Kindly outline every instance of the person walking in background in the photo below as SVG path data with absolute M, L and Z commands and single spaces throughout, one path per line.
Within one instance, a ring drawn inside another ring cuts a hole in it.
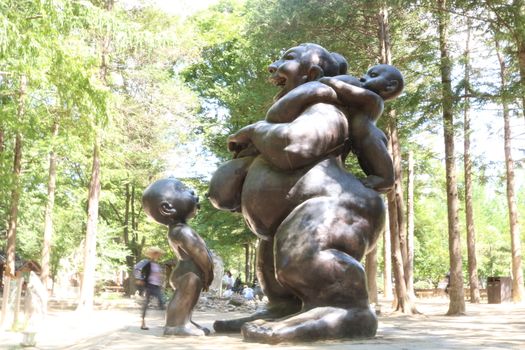
M 146 250 L 145 254 L 149 259 L 142 267 L 140 273 L 141 277 L 137 279 L 137 285 L 144 287 L 145 294 L 144 303 L 142 307 L 142 318 L 141 329 L 146 330 L 150 329 L 146 325 L 145 320 L 146 312 L 150 301 L 152 297 L 157 298 L 160 309 L 165 310 L 165 299 L 162 291 L 163 279 L 163 269 L 158 263 L 159 258 L 164 254 L 163 250 L 157 247 L 151 247 Z
M 227 290 L 232 289 L 234 282 L 234 280 L 230 271 L 228 270 L 227 270 L 224 275 L 222 282 L 224 290 Z

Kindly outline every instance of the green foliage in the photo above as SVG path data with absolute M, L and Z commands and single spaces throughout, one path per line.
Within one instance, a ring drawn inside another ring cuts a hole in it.
M 19 132 L 23 137 L 22 197 L 19 208 L 17 254 L 23 258 L 39 260 L 41 253 L 44 209 L 47 199 L 48 153 L 55 151 L 58 162 L 51 270 L 56 274 L 61 258 L 77 259 L 85 235 L 87 196 L 94 136 L 101 142 L 102 180 L 98 250 L 98 279 L 108 279 L 115 270 L 130 268 L 142 255 L 143 247 L 156 244 L 173 255 L 166 239 L 166 228 L 147 219 L 141 208 L 141 193 L 148 184 L 167 173 L 176 174 L 193 160 L 186 150 L 197 147 L 198 158 L 213 154 L 213 162 L 230 158 L 225 146 L 226 137 L 243 126 L 263 118 L 278 88 L 269 86 L 267 66 L 288 47 L 304 42 L 316 42 L 348 58 L 349 73 L 359 76 L 380 59 L 376 14 L 380 1 L 258 0 L 222 0 L 188 18 L 171 16 L 141 2 L 129 9 L 116 2 L 113 11 L 104 10 L 104 1 L 35 0 L 29 1 L 2 0 L 0 6 L 0 132 L 3 137 L 0 146 L 0 238 L 5 237 L 10 206 L 14 137 Z M 445 182 L 440 142 L 440 93 L 438 44 L 431 2 L 389 1 L 393 63 L 405 74 L 405 92 L 386 107 L 396 111 L 402 151 L 413 150 L 416 156 L 415 251 L 415 278 L 420 285 L 437 284 L 449 270 Z M 510 273 L 510 244 L 502 164 L 479 157 L 475 163 L 476 172 L 474 200 L 480 278 Z M 493 34 L 501 38 L 509 65 L 509 94 L 513 109 L 518 110 L 520 96 L 519 63 L 514 53 L 523 35 L 523 15 L 516 9 L 520 2 L 489 1 L 486 8 L 473 1 L 455 1 L 454 34 L 459 42 L 465 21 L 462 12 L 481 19 L 474 22 L 482 52 L 487 52 Z M 241 215 L 215 210 L 204 197 L 208 183 L 203 176 L 184 180 L 200 192 L 202 207 L 190 224 L 223 259 L 227 268 L 242 270 L 245 244 L 255 245 L 256 237 L 246 228 Z M 486 65 L 474 71 L 470 89 L 474 96 L 471 102 L 479 111 L 489 107 L 489 102 L 497 100 L 497 87 Z M 525 193 L 522 182 L 517 193 L 520 214 L 525 215 Z M 462 73 L 454 71 L 455 92 L 459 95 L 464 87 Z M 354 156 L 347 159 L 348 170 L 362 177 Z M 19 96 L 22 75 L 29 79 L 23 105 Z M 53 123 L 60 125 L 58 137 L 50 136 Z M 386 111 L 378 124 L 383 130 L 387 123 Z M 456 97 L 456 109 L 463 107 L 460 97 Z M 0 248 L 5 248 L 5 239 L 0 240 Z M 489 101 L 484 94 L 495 95 Z M 460 45 L 453 52 L 457 58 Z

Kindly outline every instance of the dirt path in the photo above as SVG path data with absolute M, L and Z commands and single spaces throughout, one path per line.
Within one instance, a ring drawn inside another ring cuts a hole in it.
M 363 340 L 322 342 L 303 344 L 280 344 L 279 349 L 350 349 L 354 350 L 377 349 L 525 349 L 525 304 L 467 305 L 467 316 L 459 317 L 451 317 L 443 316 L 448 309 L 448 299 L 425 299 L 418 302 L 418 308 L 424 315 L 407 316 L 391 314 L 389 302 L 381 302 L 383 312 L 380 318 L 377 336 L 372 339 Z M 164 318 L 164 313 L 160 311 L 150 311 L 147 318 L 150 331 L 139 330 L 139 312 L 137 309 L 96 311 L 83 318 L 71 311 L 59 311 L 50 313 L 43 330 L 38 335 L 38 343 L 36 349 L 109 350 L 184 349 L 269 349 L 275 347 L 270 345 L 244 343 L 239 334 L 218 335 L 214 334 L 208 337 L 162 337 Z M 232 318 L 241 315 L 241 313 L 195 312 L 194 319 L 205 326 L 210 327 L 217 318 Z M 0 349 L 18 349 L 22 335 L 18 333 L 0 332 Z

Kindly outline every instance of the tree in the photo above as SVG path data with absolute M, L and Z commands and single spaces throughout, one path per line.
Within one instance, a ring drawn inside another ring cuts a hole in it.
M 413 291 L 408 290 L 406 275 L 407 277 L 406 265 L 408 258 L 404 209 L 402 183 L 401 152 L 397 127 L 397 118 L 395 110 L 390 110 L 388 114 L 389 150 L 393 158 L 395 181 L 393 189 L 387 193 L 392 256 L 393 270 L 394 271 L 396 296 L 395 301 L 395 309 L 404 313 L 418 313 L 412 300 Z M 380 62 L 384 64 L 392 64 L 388 10 L 386 4 L 382 3 L 379 8 L 378 17 L 378 28 L 380 48 Z
M 510 112 L 505 89 L 507 84 L 507 70 L 505 60 L 501 52 L 498 38 L 495 38 L 496 51 L 500 67 L 500 80 L 502 92 L 502 104 L 504 124 L 504 145 L 505 155 L 506 177 L 506 189 L 511 240 L 512 270 L 512 278 L 513 282 L 512 291 L 512 298 L 514 302 L 521 302 L 524 298 L 523 275 L 521 253 L 521 241 L 518 220 L 518 212 L 516 204 L 514 172 L 514 162 L 512 156 L 511 147 Z
M 0 320 L 0 327 L 4 327 L 3 326 L 7 312 L 7 305 L 10 294 L 10 279 L 15 276 L 15 262 L 16 238 L 18 219 L 19 202 L 21 193 L 21 186 L 22 152 L 22 135 L 19 130 L 16 135 L 13 166 L 12 185 L 9 222 L 7 237 L 7 257 L 5 265 L 4 279 L 5 279 L 3 294 L 2 314 Z M 19 122 L 23 122 L 25 115 L 25 104 L 27 84 L 27 77 L 21 74 L 19 85 L 17 117 Z
M 92 309 L 95 289 L 96 254 L 99 205 L 101 186 L 100 144 L 99 133 L 98 129 L 102 127 L 101 123 L 95 117 L 94 129 L 92 161 L 92 168 L 88 192 L 87 222 L 86 227 L 86 234 L 84 242 L 84 259 L 82 275 L 80 295 L 77 310 L 81 311 L 85 310 L 88 311 Z M 100 38 L 100 53 L 101 59 L 99 76 L 103 83 L 107 84 L 108 74 L 108 52 L 110 48 L 110 35 L 109 30 L 107 27 Z M 114 0 L 104 0 L 101 4 L 105 11 L 110 12 L 113 8 Z
M 53 210 L 55 201 L 56 179 L 56 172 L 57 160 L 56 153 L 52 148 L 49 154 L 49 166 L 48 189 L 47 204 L 46 202 L 44 217 L 44 233 L 42 253 L 41 263 L 42 271 L 40 276 L 43 283 L 46 288 L 49 288 L 48 282 L 50 275 L 50 258 L 53 229 Z M 51 145 L 56 138 L 57 138 L 59 126 L 58 122 L 54 120 L 51 131 L 52 138 Z
M 452 81 L 451 75 L 452 65 L 452 60 L 449 53 L 448 42 L 450 15 L 448 11 L 448 4 L 446 0 L 438 0 L 439 11 L 437 15 L 438 19 L 439 42 L 440 52 L 440 64 L 442 88 L 442 101 L 443 123 L 445 147 L 446 182 L 448 217 L 449 252 L 450 266 L 450 285 L 449 290 L 450 300 L 449 309 L 446 315 L 461 315 L 465 313 L 465 308 L 460 239 L 459 230 L 458 207 L 458 198 L 454 149 L 454 137 L 453 102 L 454 98 L 451 85 Z
M 407 288 L 408 292 L 414 294 L 414 278 L 413 274 L 414 264 L 414 159 L 413 152 L 411 149 L 408 154 L 407 179 L 407 257 L 406 268 L 407 274 L 406 278 L 407 282 Z
M 464 109 L 464 166 L 465 196 L 465 208 L 467 239 L 468 269 L 470 292 L 470 299 L 471 303 L 480 303 L 479 281 L 477 273 L 476 240 L 476 235 L 474 223 L 473 203 L 472 194 L 472 163 L 470 151 L 470 136 L 471 132 L 470 113 L 470 106 L 468 94 L 470 93 L 470 61 L 469 63 L 470 47 L 471 23 L 468 19 L 467 28 L 467 33 L 466 46 L 464 56 L 464 90 L 465 94 Z

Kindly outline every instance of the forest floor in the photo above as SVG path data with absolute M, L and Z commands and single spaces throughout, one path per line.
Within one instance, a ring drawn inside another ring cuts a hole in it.
M 525 304 L 467 304 L 467 315 L 459 317 L 444 316 L 448 308 L 448 300 L 444 298 L 418 299 L 417 308 L 423 314 L 408 316 L 391 312 L 391 303 L 385 300 L 380 302 L 382 312 L 379 317 L 379 329 L 375 338 L 362 340 L 327 341 L 313 343 L 285 344 L 277 346 L 281 349 L 305 350 L 310 349 L 350 349 L 355 350 L 374 349 L 378 350 L 397 349 L 525 349 Z M 147 318 L 149 330 L 140 330 L 138 305 L 132 301 L 106 310 L 97 310 L 83 317 L 71 310 L 51 310 L 44 325 L 37 335 L 37 346 L 28 349 L 115 350 L 143 350 L 155 348 L 190 349 L 251 349 L 269 349 L 275 346 L 242 342 L 240 334 L 213 334 L 207 337 L 163 337 L 164 311 L 149 310 Z M 214 320 L 236 317 L 247 313 L 236 311 L 198 311 L 194 312 L 194 320 L 211 329 Z M 21 333 L 0 331 L 0 349 L 20 349 Z

